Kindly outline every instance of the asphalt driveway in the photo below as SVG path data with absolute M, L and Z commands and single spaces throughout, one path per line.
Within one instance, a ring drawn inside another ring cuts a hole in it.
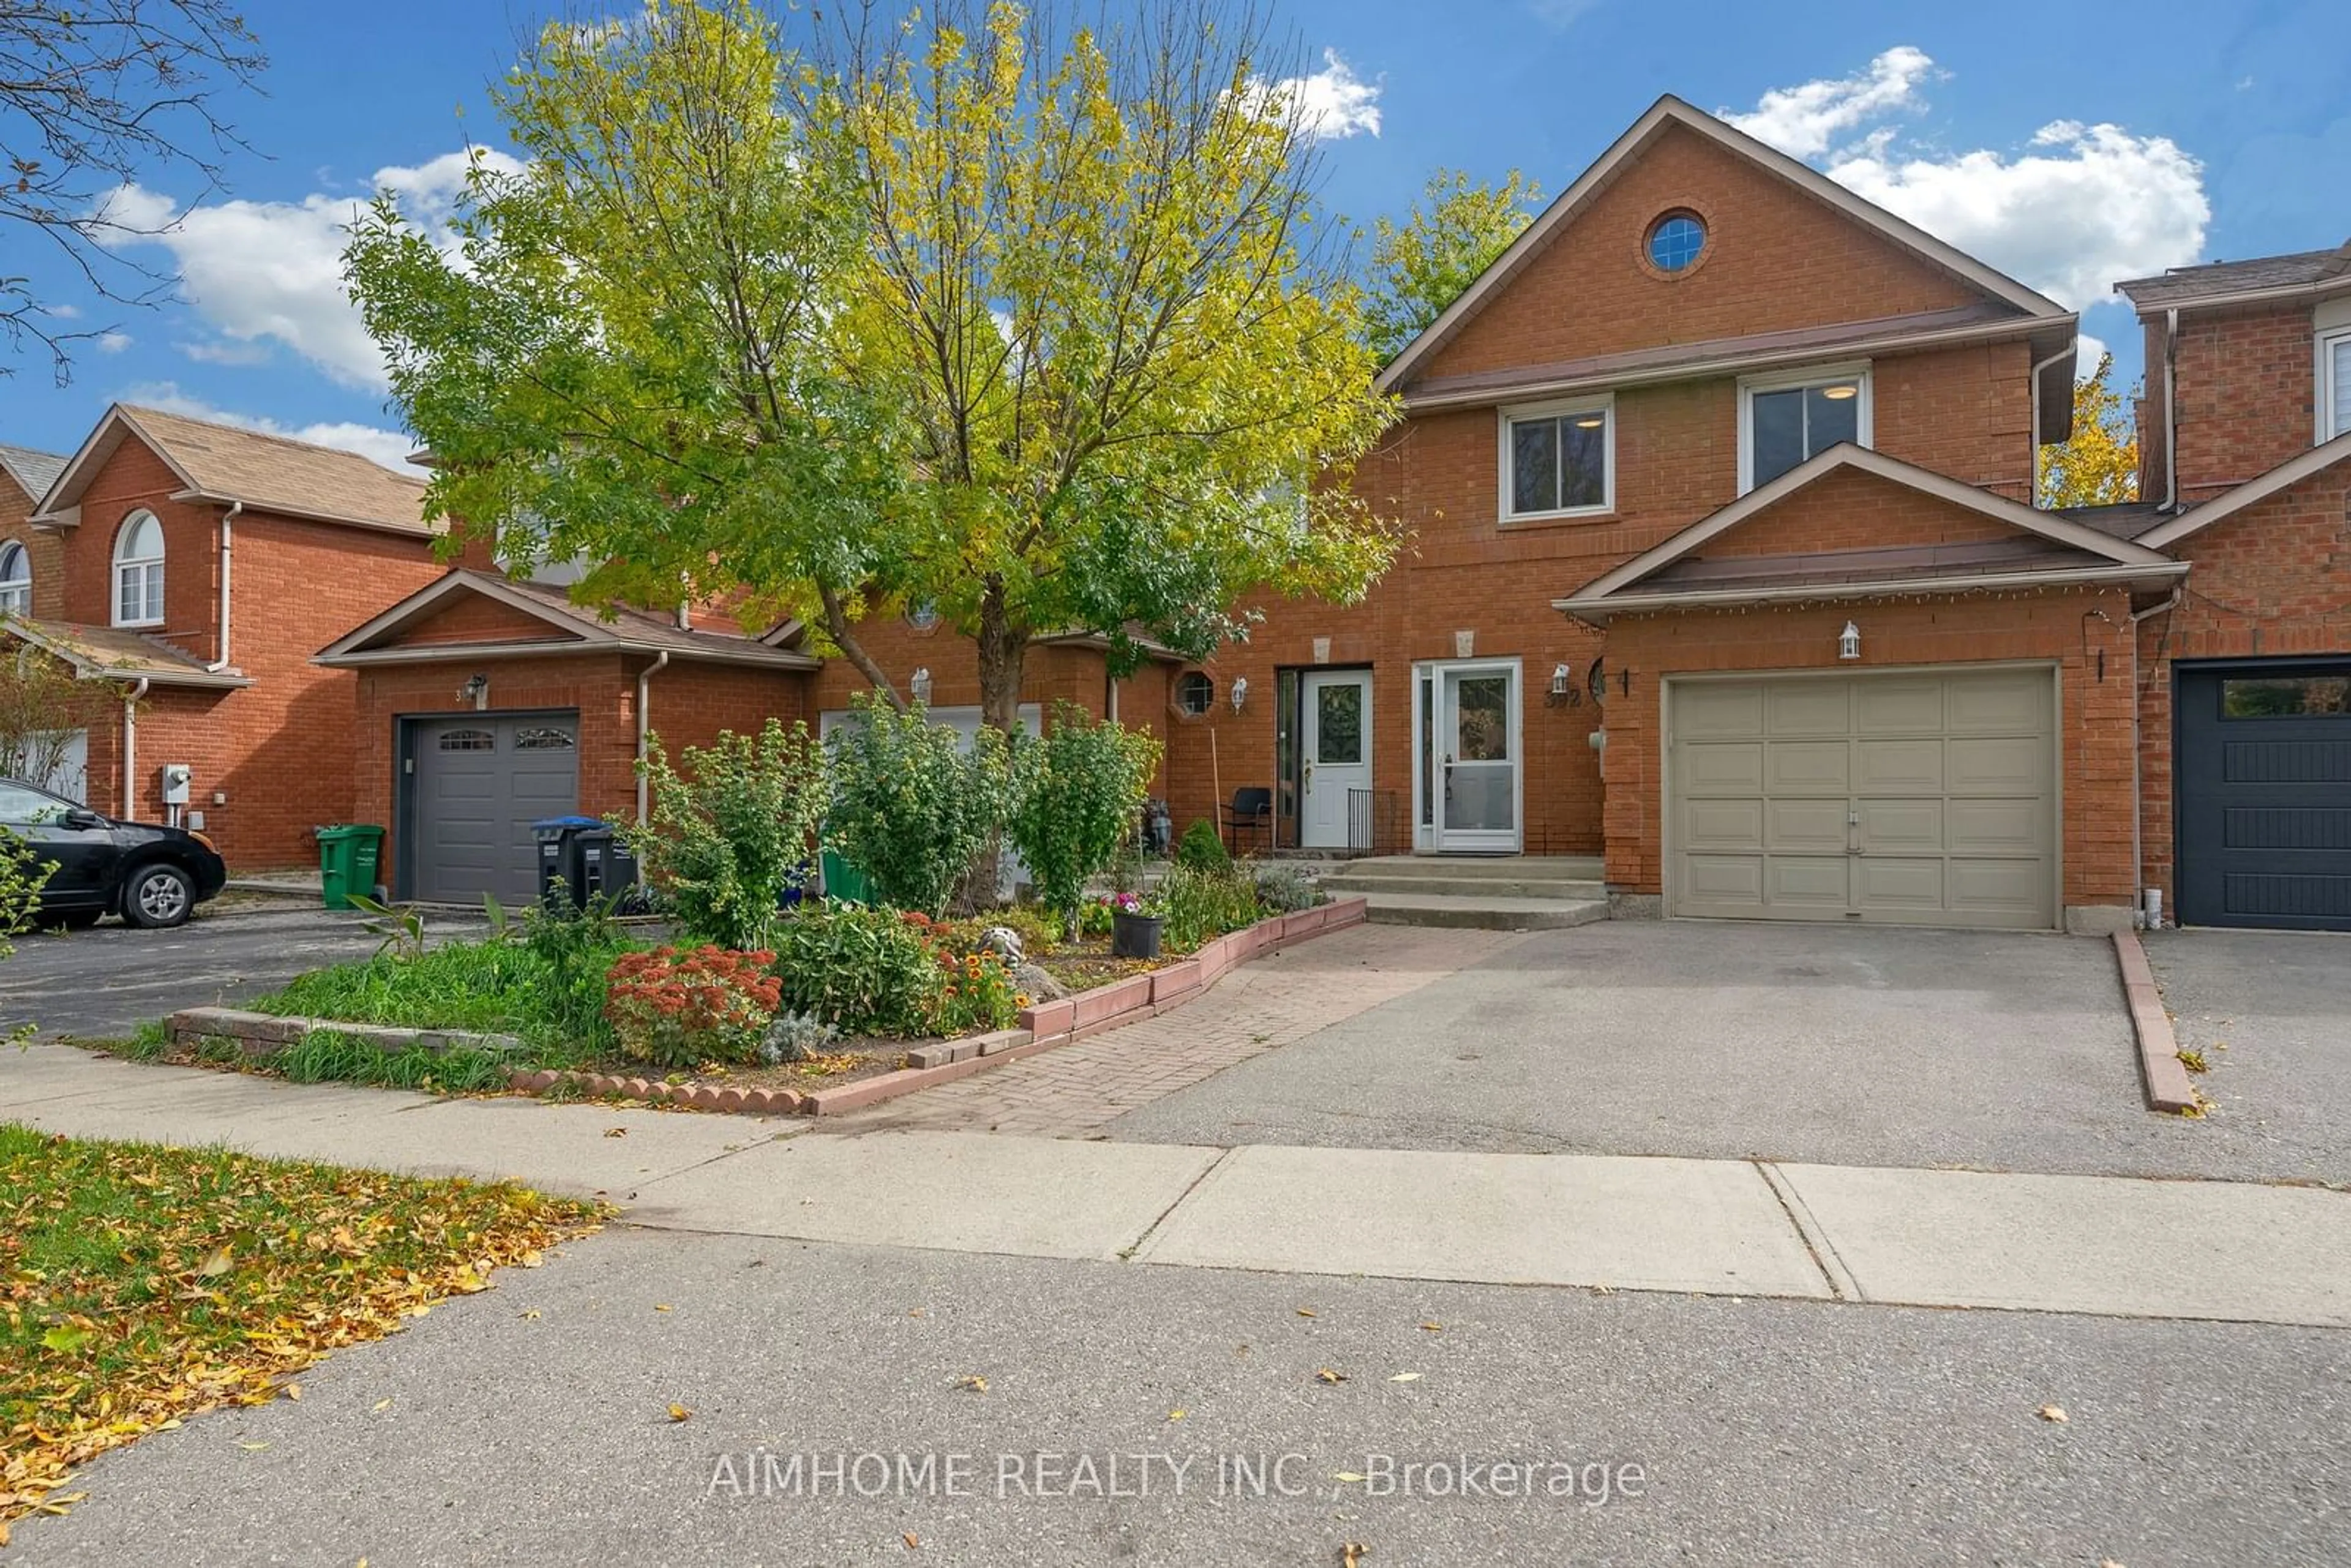
M 381 940 L 365 932 L 360 915 L 307 905 L 287 904 L 204 912 L 184 927 L 150 932 L 112 922 L 81 932 L 29 934 L 16 938 L 16 954 L 0 964 L 0 1027 L 10 1030 L 29 1020 L 40 1034 L 119 1039 L 179 1008 L 235 1001 L 278 987 L 306 970 L 371 954 Z M 441 929 L 464 928 L 468 923 L 443 921 Z
M 1488 960 L 1117 1119 L 1112 1136 L 1144 1141 L 1771 1158 L 1827 1164 L 2122 1174 L 2351 1179 L 2351 1119 L 2274 1118 L 2245 1134 L 2145 1111 L 2112 948 L 2103 938 L 1627 920 L 1535 936 Z
M 2158 933 L 2145 939 L 2181 1050 L 2200 1053 L 2210 1071 L 2196 1081 L 2212 1104 L 2203 1125 L 2210 1141 L 2226 1148 L 2260 1147 L 2268 1161 L 2300 1160 L 2302 1168 L 2276 1173 L 2339 1181 L 2351 1174 L 2351 936 L 2200 929 Z

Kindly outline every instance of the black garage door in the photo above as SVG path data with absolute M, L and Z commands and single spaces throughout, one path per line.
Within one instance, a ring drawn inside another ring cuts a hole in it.
M 514 716 L 482 715 L 416 722 L 413 727 L 413 787 L 409 793 L 411 821 L 407 836 L 414 898 L 472 904 L 489 892 L 507 903 L 524 903 L 536 894 L 536 845 L 530 828 L 535 821 L 577 810 L 579 721 L 575 711 Z
M 2179 669 L 2178 679 L 2179 918 L 2185 924 L 2351 931 L 2351 659 L 2327 661 L 2276 661 Z

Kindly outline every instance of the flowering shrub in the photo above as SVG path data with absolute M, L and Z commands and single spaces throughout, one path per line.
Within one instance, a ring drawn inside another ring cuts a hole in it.
M 779 983 L 765 971 L 776 956 L 769 951 L 735 951 L 709 945 L 689 949 L 672 946 L 624 954 L 609 969 L 605 1013 L 622 1050 L 631 1057 L 668 1068 L 691 1068 L 704 1061 L 746 1062 L 755 1055 L 780 999 Z
M 941 972 L 942 985 L 932 1008 L 931 1027 L 935 1035 L 949 1037 L 1012 1027 L 1023 1001 L 1000 957 L 992 952 L 974 951 L 959 954 L 943 947 L 935 951 L 935 961 Z

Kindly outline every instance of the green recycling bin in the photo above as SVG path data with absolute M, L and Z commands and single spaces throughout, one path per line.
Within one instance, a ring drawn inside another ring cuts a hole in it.
M 834 852 L 829 849 L 822 852 L 820 857 L 823 894 L 829 899 L 871 904 L 873 898 L 868 877 Z
M 378 883 L 379 862 L 384 830 L 379 826 L 355 824 L 321 825 L 313 831 L 319 848 L 324 905 L 330 910 L 353 908 L 351 894 L 372 897 Z

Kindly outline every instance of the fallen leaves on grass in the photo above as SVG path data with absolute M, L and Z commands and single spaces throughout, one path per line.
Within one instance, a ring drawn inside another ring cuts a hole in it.
M 0 1126 L 0 1521 L 65 1506 L 57 1489 L 89 1459 L 209 1407 L 299 1398 L 295 1375 L 335 1349 L 393 1333 L 439 1298 L 486 1289 L 489 1270 L 594 1227 L 593 1208 L 505 1186 L 434 1181 L 205 1151 L 75 1140 Z

